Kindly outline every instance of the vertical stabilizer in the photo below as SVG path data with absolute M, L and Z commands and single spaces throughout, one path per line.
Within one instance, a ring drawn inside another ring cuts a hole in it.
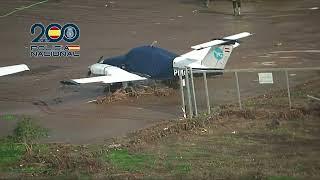
M 204 66 L 211 69 L 224 69 L 228 61 L 233 49 L 233 45 L 219 45 L 215 46 L 212 46 L 209 51 L 207 55 L 204 58 L 201 63 Z

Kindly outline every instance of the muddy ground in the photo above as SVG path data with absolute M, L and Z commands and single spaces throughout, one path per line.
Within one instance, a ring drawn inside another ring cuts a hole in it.
M 32 115 L 43 126 L 52 130 L 48 141 L 55 142 L 90 143 L 101 142 L 106 138 L 124 135 L 130 131 L 146 127 L 163 120 L 179 118 L 182 114 L 179 105 L 179 96 L 166 98 L 152 97 L 146 97 L 134 100 L 105 105 L 88 104 L 87 101 L 103 94 L 103 85 L 86 85 L 79 87 L 70 87 L 59 85 L 60 80 L 82 77 L 86 76 L 87 66 L 96 62 L 101 55 L 112 56 L 122 53 L 135 46 L 149 44 L 157 40 L 160 47 L 168 49 L 179 54 L 189 51 L 190 46 L 215 38 L 245 31 L 253 32 L 254 36 L 244 39 L 242 45 L 234 51 L 226 68 L 300 67 L 314 67 L 319 66 L 320 48 L 320 28 L 318 21 L 320 14 L 320 10 L 311 10 L 312 7 L 320 7 L 320 3 L 316 0 L 258 1 L 243 1 L 243 14 L 239 17 L 232 16 L 231 3 L 227 1 L 217 1 L 208 9 L 204 8 L 197 0 L 139 0 L 131 1 L 127 0 L 105 1 L 93 0 L 89 1 L 75 0 L 49 0 L 48 2 L 5 16 L 0 16 L 0 47 L 1 51 L 0 66 L 27 63 L 33 71 L 12 76 L 0 77 L 0 114 Z M 29 58 L 29 48 L 32 37 L 29 32 L 32 24 L 38 22 L 45 24 L 56 22 L 63 24 L 67 22 L 73 22 L 78 24 L 81 30 L 81 35 L 79 43 L 81 47 L 81 58 Z M 7 0 L 0 3 L 0 15 L 4 15 L 18 7 L 25 6 L 36 2 L 32 0 Z M 210 84 L 215 103 L 224 102 L 226 90 L 219 87 L 234 87 L 224 81 L 220 81 L 218 89 L 215 83 Z M 10 133 L 16 121 L 11 121 L 0 121 L 0 135 L 4 136 Z M 246 96 L 253 96 L 258 94 L 253 89 L 247 88 Z M 244 80 L 242 87 L 247 87 Z

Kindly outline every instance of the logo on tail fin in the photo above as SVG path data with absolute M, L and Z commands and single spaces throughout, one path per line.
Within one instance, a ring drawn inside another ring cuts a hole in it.
M 216 47 L 213 52 L 214 56 L 217 60 L 218 61 L 222 60 L 224 56 L 224 54 L 222 50 L 218 47 Z

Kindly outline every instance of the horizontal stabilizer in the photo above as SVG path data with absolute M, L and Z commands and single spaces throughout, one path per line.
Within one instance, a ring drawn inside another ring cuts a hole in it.
M 197 50 L 205 48 L 214 46 L 223 44 L 229 42 L 227 41 L 232 41 L 246 37 L 251 36 L 249 35 L 253 35 L 251 33 L 247 32 L 243 32 L 238 34 L 237 34 L 222 38 L 223 39 L 219 39 L 208 42 L 193 46 L 190 48 Z M 235 42 L 235 45 L 238 46 L 239 44 Z

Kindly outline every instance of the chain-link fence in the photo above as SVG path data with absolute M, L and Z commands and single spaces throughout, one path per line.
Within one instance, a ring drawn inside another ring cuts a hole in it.
M 285 107 L 289 108 L 308 105 L 310 99 L 317 100 L 320 96 L 320 67 L 316 67 L 314 68 L 281 68 L 259 69 L 245 69 L 223 70 L 196 70 L 187 68 L 180 71 L 184 71 L 185 76 L 180 76 L 182 106 L 185 111 L 183 111 L 191 117 L 196 116 L 200 113 L 210 113 L 213 107 L 224 104 L 237 104 L 240 109 L 251 108 L 281 108 Z

